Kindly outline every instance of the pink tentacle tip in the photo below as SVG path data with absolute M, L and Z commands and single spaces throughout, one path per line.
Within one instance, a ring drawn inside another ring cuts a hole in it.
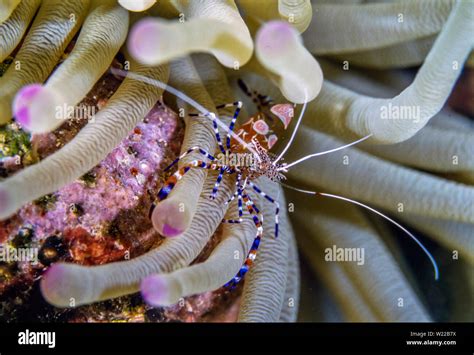
M 185 213 L 179 211 L 179 206 L 177 206 L 173 203 L 168 203 L 165 201 L 157 205 L 157 206 L 153 212 L 151 218 L 154 229 L 164 237 L 176 237 L 180 235 L 185 231 L 186 227 L 184 226 L 185 220 Z
M 183 233 L 183 231 L 182 230 L 178 228 L 174 228 L 171 226 L 165 223 L 163 227 L 163 234 L 168 237 L 174 237 L 179 235 Z
M 163 305 L 163 301 L 167 298 L 168 287 L 162 276 L 158 275 L 152 275 L 145 278 L 141 283 L 140 287 L 142 296 L 145 302 L 153 306 L 159 306 Z
M 264 52 L 269 55 L 284 54 L 286 49 L 290 47 L 298 37 L 298 33 L 291 25 L 284 21 L 270 21 L 262 26 L 258 32 L 256 38 L 256 46 L 259 50 Z
M 40 284 L 40 288 L 44 298 L 48 300 L 54 299 L 55 296 L 60 289 L 61 288 L 61 284 L 64 279 L 64 269 L 61 264 L 55 264 L 50 266 L 42 276 Z
M 13 114 L 17 122 L 21 125 L 26 128 L 30 125 L 31 121 L 31 116 L 30 112 L 29 107 L 31 103 L 38 93 L 42 90 L 43 86 L 40 84 L 32 84 L 25 86 L 19 90 L 14 99 L 13 104 Z
M 139 61 L 145 63 L 153 63 L 157 54 L 158 43 L 160 30 L 160 25 L 154 18 L 145 18 L 134 25 L 130 33 L 128 43 L 128 49 L 132 56 Z

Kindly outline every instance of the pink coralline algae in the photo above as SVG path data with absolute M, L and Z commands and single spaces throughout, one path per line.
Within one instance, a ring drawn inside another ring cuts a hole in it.
M 150 113 L 144 122 L 140 123 L 119 146 L 114 149 L 101 163 L 78 180 L 66 186 L 55 193 L 23 207 L 19 212 L 17 217 L 22 225 L 32 225 L 37 240 L 42 240 L 49 236 L 65 231 L 69 239 L 74 240 L 81 235 L 88 234 L 93 238 L 108 237 L 114 237 L 114 228 L 122 211 L 146 210 L 152 196 L 148 193 L 155 190 L 159 181 L 156 173 L 162 165 L 170 148 L 176 153 L 177 147 L 167 147 L 166 142 L 171 140 L 177 127 L 176 117 L 158 104 Z M 13 236 L 18 230 L 12 229 Z M 125 247 L 117 245 L 117 249 Z
M 56 261 L 60 260 L 87 265 L 96 265 L 129 258 L 143 253 L 159 242 L 161 238 L 155 233 L 151 233 L 152 227 L 146 215 L 161 182 L 160 171 L 167 166 L 179 150 L 182 133 L 182 128 L 179 124 L 176 115 L 159 101 L 143 121 L 136 126 L 130 133 L 102 162 L 79 179 L 55 192 L 26 205 L 14 216 L 0 223 L 0 239 L 2 250 L 13 252 L 22 248 L 36 249 L 38 262 L 33 264 L 22 260 L 0 262 L 0 288 L 3 298 L 17 292 L 20 288 L 29 289 L 45 267 Z M 67 143 L 84 123 L 71 121 L 64 124 L 52 133 L 33 136 L 30 143 L 42 159 Z M 7 311 L 0 308 L 0 315 Z M 9 161 L 7 156 L 1 161 Z
M 33 204 L 27 205 L 18 214 L 24 222 L 34 225 L 37 236 L 41 238 L 66 228 L 81 227 L 91 234 L 96 236 L 99 227 L 113 222 L 122 210 L 141 209 L 149 198 L 147 190 L 155 190 L 158 182 L 156 173 L 162 164 L 166 153 L 166 142 L 170 140 L 176 128 L 176 118 L 161 108 L 155 106 L 148 116 L 145 122 L 140 123 L 121 144 L 110 153 L 103 162 L 80 179 L 66 186 L 54 194 L 54 206 L 48 208 L 45 216 L 41 215 L 42 210 Z

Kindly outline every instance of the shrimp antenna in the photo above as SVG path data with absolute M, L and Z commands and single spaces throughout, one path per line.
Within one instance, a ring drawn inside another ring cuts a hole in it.
M 372 136 L 374 134 L 369 134 L 369 135 L 350 143 L 337 148 L 332 149 L 325 151 L 312 154 L 306 156 L 301 158 L 294 162 L 289 164 L 285 164 L 280 168 L 277 170 L 280 171 L 282 170 L 285 171 L 289 168 L 298 164 L 304 161 L 313 157 L 319 156 L 334 152 L 353 146 L 366 140 Z
M 413 234 L 400 224 L 391 218 L 387 216 L 379 211 L 369 206 L 357 201 L 344 197 L 337 195 L 326 193 L 319 192 L 300 189 L 280 182 L 281 185 L 292 190 L 298 191 L 304 193 L 312 195 L 318 195 L 328 197 L 345 201 L 357 205 L 366 209 L 382 217 L 396 226 L 404 232 L 415 241 L 428 257 L 431 262 L 433 266 L 434 272 L 434 276 L 435 280 L 439 280 L 439 272 L 437 263 L 432 255 L 427 249 Z
M 209 111 L 204 107 L 193 99 L 188 96 L 184 93 L 177 89 L 167 84 L 156 79 L 153 79 L 140 74 L 129 71 L 116 68 L 111 68 L 110 70 L 113 74 L 118 75 L 122 77 L 128 77 L 135 80 L 144 82 L 153 86 L 158 87 L 166 91 L 184 101 L 194 108 L 206 117 L 210 119 L 215 118 L 217 124 L 227 132 L 243 146 L 256 156 L 259 161 L 260 158 L 255 150 L 239 136 L 229 129 L 229 127 L 225 124 L 218 118 L 216 114 Z

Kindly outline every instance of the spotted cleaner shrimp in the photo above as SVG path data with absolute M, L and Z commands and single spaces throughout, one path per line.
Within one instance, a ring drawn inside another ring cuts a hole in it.
M 351 143 L 329 150 L 308 155 L 290 163 L 279 163 L 293 142 L 306 108 L 306 102 L 302 107 L 294 129 L 288 142 L 282 152 L 277 156 L 270 151 L 278 138 L 271 130 L 265 119 L 273 120 L 276 116 L 283 123 L 286 130 L 294 112 L 294 106 L 290 104 L 274 104 L 268 97 L 249 90 L 245 83 L 239 80 L 239 86 L 247 95 L 251 96 L 259 111 L 236 129 L 236 122 L 242 107 L 241 101 L 216 106 L 217 110 L 232 107 L 236 107 L 229 126 L 220 121 L 215 113 L 210 112 L 194 100 L 178 90 L 164 83 L 134 73 L 116 69 L 111 69 L 117 74 L 134 78 L 162 88 L 186 102 L 200 112 L 189 115 L 212 120 L 215 136 L 220 152 L 218 157 L 199 147 L 191 147 L 172 162 L 164 171 L 169 170 L 187 155 L 198 151 L 206 160 L 194 160 L 178 169 L 174 174 L 169 177 L 157 194 L 157 198 L 150 208 L 150 217 L 157 203 L 165 199 L 170 193 L 178 181 L 192 168 L 198 168 L 218 171 L 218 176 L 214 185 L 210 198 L 215 198 L 224 174 L 236 176 L 235 191 L 226 204 L 237 198 L 238 204 L 238 219 L 223 219 L 222 223 L 241 223 L 244 211 L 243 204 L 252 218 L 257 230 L 255 238 L 244 262 L 237 274 L 224 286 L 232 289 L 243 279 L 256 257 L 263 233 L 262 215 L 259 209 L 249 195 L 249 189 L 260 195 L 275 206 L 275 226 L 274 237 L 278 238 L 278 216 L 280 207 L 276 199 L 266 193 L 253 182 L 256 178 L 264 176 L 286 188 L 312 195 L 333 198 L 348 202 L 364 208 L 380 216 L 400 229 L 410 237 L 425 252 L 433 266 L 435 281 L 440 277 L 437 263 L 431 254 L 421 242 L 409 231 L 396 221 L 377 210 L 358 201 L 341 196 L 322 192 L 305 190 L 288 185 L 282 182 L 290 168 L 308 159 L 341 150 L 358 144 L 370 138 L 370 134 Z M 254 157 L 249 164 L 223 163 L 225 157 L 246 152 Z M 219 126 L 227 131 L 225 146 L 222 141 L 219 130 Z

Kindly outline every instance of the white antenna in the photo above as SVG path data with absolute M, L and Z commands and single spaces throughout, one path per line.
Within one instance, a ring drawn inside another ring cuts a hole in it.
M 371 137 L 374 134 L 370 134 L 358 140 L 340 147 L 321 152 L 316 153 L 305 156 L 296 161 L 292 163 L 283 165 L 282 167 L 277 170 L 280 171 L 285 171 L 289 168 L 298 164 L 310 158 L 323 155 L 347 148 L 357 144 Z
M 326 193 L 305 190 L 290 186 L 280 182 L 281 185 L 287 188 L 304 193 L 314 195 L 319 195 L 323 196 L 337 199 L 352 203 L 371 211 L 382 217 L 390 222 L 399 228 L 415 241 L 428 257 L 431 262 L 433 266 L 435 276 L 435 280 L 439 280 L 439 273 L 438 266 L 434 258 L 430 252 L 426 248 L 413 234 L 404 227 L 394 220 L 375 209 L 358 201 L 337 195 Z

